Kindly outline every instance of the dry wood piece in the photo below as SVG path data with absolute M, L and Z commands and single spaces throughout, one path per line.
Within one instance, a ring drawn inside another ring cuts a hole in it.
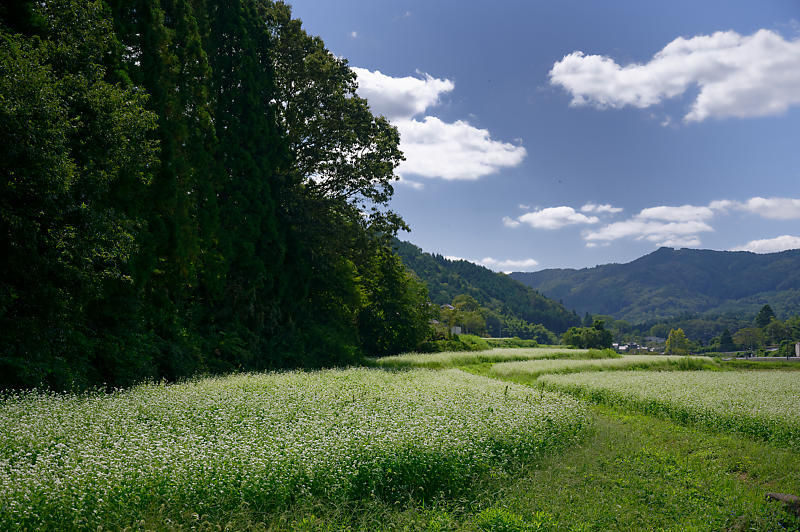
M 785 503 L 790 511 L 799 516 L 800 516 L 800 497 L 795 495 L 780 493 L 767 493 L 766 495 L 767 499 L 779 501 Z

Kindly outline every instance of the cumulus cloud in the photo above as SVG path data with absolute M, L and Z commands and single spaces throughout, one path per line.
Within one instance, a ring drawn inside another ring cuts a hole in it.
M 585 232 L 584 239 L 588 242 L 608 242 L 623 238 L 643 239 L 654 243 L 659 246 L 678 247 L 695 247 L 700 245 L 699 233 L 715 230 L 706 222 L 714 216 L 714 211 L 708 207 L 700 206 L 684 205 L 682 206 L 657 206 L 644 209 L 630 219 L 608 224 L 596 230 Z
M 400 134 L 400 148 L 407 158 L 397 168 L 397 174 L 403 177 L 410 175 L 451 180 L 474 180 L 495 173 L 502 168 L 518 166 L 528 154 L 524 147 L 493 139 L 489 131 L 475 127 L 463 120 L 445 122 L 435 116 L 427 115 L 420 119 L 416 117 L 430 108 L 439 104 L 441 95 L 455 89 L 452 80 L 435 78 L 427 74 L 422 77 L 391 77 L 376 71 L 352 67 L 358 78 L 358 94 L 368 100 L 374 112 L 385 115 L 397 128 Z
M 575 211 L 572 207 L 563 206 L 542 209 L 526 213 L 520 216 L 515 220 L 505 217 L 503 220 L 505 225 L 511 227 L 515 227 L 521 223 L 523 223 L 535 228 L 544 229 L 557 229 L 568 225 L 581 224 L 593 224 L 599 222 L 599 218 L 595 216 L 589 216 Z
M 527 155 L 524 148 L 492 139 L 488 130 L 475 128 L 466 122 L 460 120 L 453 123 L 444 122 L 437 117 L 427 116 L 422 121 L 414 120 L 402 120 L 395 122 L 401 137 L 400 147 L 407 158 L 396 168 L 399 175 L 411 174 L 424 177 L 438 177 L 449 180 L 459 179 L 466 180 L 473 180 L 495 172 L 500 168 L 518 166 Z
M 796 198 L 775 197 L 769 198 L 757 197 L 753 197 L 745 201 L 723 200 L 717 200 L 713 201 L 709 204 L 709 208 L 723 212 L 727 212 L 733 210 L 738 210 L 747 212 L 758 215 L 765 218 L 783 220 L 800 219 L 800 199 Z
M 739 205 L 739 208 L 766 218 L 786 220 L 793 219 L 800 219 L 800 199 L 790 198 L 770 198 L 754 197 Z
M 756 253 L 773 253 L 793 249 L 800 249 L 800 237 L 787 235 L 783 235 L 774 238 L 768 239 L 753 240 L 744 245 L 731 248 L 731 251 L 750 251 Z
M 394 77 L 386 75 L 377 70 L 373 72 L 367 69 L 358 67 L 350 67 L 357 74 L 358 84 L 358 95 L 368 100 L 371 108 L 375 113 L 384 115 L 389 119 L 408 118 L 423 113 L 427 108 L 440 104 L 440 95 L 452 91 L 455 87 L 454 82 L 448 79 L 439 79 L 426 74 L 421 78 L 411 76 L 401 77 Z
M 584 236 L 585 241 L 611 241 L 623 238 L 630 237 L 640 240 L 645 239 L 660 246 L 667 246 L 679 244 L 684 247 L 700 245 L 697 233 L 714 230 L 708 223 L 698 221 L 678 222 L 667 222 L 643 219 L 636 217 L 628 220 L 612 223 L 602 227 L 597 230 L 588 232 Z
M 727 199 L 722 200 L 715 200 L 709 203 L 708 207 L 715 211 L 720 211 L 724 212 L 736 205 L 735 202 Z
M 714 214 L 713 210 L 708 207 L 700 206 L 685 205 L 681 206 L 658 206 L 644 209 L 636 216 L 641 219 L 649 219 L 666 221 L 671 222 L 684 222 L 711 219 Z
M 790 106 L 800 103 L 800 39 L 788 41 L 773 31 L 762 29 L 749 36 L 743 36 L 733 31 L 720 32 L 688 38 L 679 37 L 668 44 L 647 63 L 634 63 L 622 66 L 609 57 L 600 55 L 588 55 L 580 51 L 570 53 L 554 64 L 549 74 L 551 83 L 562 87 L 572 95 L 571 106 L 591 105 L 601 109 L 626 107 L 647 108 L 683 94 L 695 85 L 700 89 L 685 118 L 685 122 L 698 122 L 710 118 L 766 116 L 783 112 Z
M 588 213 L 604 213 L 615 214 L 623 211 L 623 208 L 615 207 L 609 204 L 601 204 L 587 203 L 580 208 L 581 212 Z

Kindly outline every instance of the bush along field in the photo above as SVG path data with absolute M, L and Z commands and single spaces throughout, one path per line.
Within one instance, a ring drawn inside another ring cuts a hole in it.
M 543 359 L 585 359 L 620 358 L 613 350 L 581 349 L 574 349 L 562 347 L 536 347 L 519 349 L 497 348 L 483 351 L 473 352 L 455 351 L 435 353 L 412 353 L 383 357 L 371 360 L 368 364 L 388 368 L 406 368 L 415 367 L 435 369 L 491 363 Z
M 492 366 L 489 375 L 519 382 L 528 383 L 536 382 L 541 375 L 552 373 L 572 373 L 589 371 L 618 370 L 625 370 L 641 368 L 682 369 L 699 369 L 704 364 L 712 361 L 705 357 L 690 357 L 674 355 L 626 355 L 614 358 L 598 359 L 561 359 L 529 360 L 497 363 Z
M 174 385 L 148 384 L 109 394 L 70 395 L 33 392 L 6 394 L 0 403 L 0 530 L 124 528 L 146 522 L 159 529 L 185 521 L 187 515 L 210 515 L 219 523 L 244 505 L 265 515 L 283 510 L 299 500 L 310 499 L 333 505 L 364 499 L 393 503 L 453 498 L 468 492 L 474 478 L 489 471 L 499 472 L 577 443 L 590 423 L 586 408 L 568 396 L 495 381 L 456 370 L 388 372 L 368 369 L 245 375 L 200 380 Z
M 723 431 L 740 433 L 756 437 L 772 443 L 800 450 L 800 380 L 796 372 L 774 371 L 685 372 L 664 372 L 632 371 L 613 374 L 594 372 L 565 375 L 544 375 L 540 380 L 546 387 L 561 390 L 601 403 L 631 407 L 645 413 L 672 419 L 682 423 L 693 424 Z

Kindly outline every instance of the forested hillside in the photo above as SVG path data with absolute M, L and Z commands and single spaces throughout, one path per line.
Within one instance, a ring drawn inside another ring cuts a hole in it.
M 520 320 L 533 324 L 542 324 L 548 329 L 559 334 L 580 323 L 579 317 L 561 304 L 546 297 L 504 274 L 498 273 L 464 260 L 452 261 L 441 256 L 426 253 L 413 244 L 396 240 L 394 246 L 406 266 L 415 273 L 427 285 L 429 296 L 433 302 L 439 304 L 450 303 L 457 295 L 464 294 L 472 296 L 483 306 L 501 315 L 501 319 Z
M 390 247 L 390 236 L 405 224 L 386 207 L 392 195 L 393 170 L 402 158 L 397 130 L 355 94 L 356 80 L 346 61 L 331 54 L 320 39 L 306 34 L 285 4 L 264 0 L 67 0 L 40 3 L 28 0 L 0 6 L 0 386 L 49 386 L 57 389 L 103 384 L 116 387 L 145 379 L 174 379 L 195 373 L 351 363 L 380 345 L 399 350 L 412 348 L 428 334 L 428 307 L 424 287 L 407 273 Z
M 578 270 L 570 269 L 554 269 L 528 273 L 514 272 L 511 276 L 549 297 L 563 301 L 566 306 L 580 313 L 603 314 L 633 322 L 639 322 L 676 316 L 688 313 L 722 314 L 732 312 L 742 315 L 755 315 L 765 303 L 769 303 L 780 318 L 800 312 L 800 249 L 768 254 L 704 250 L 662 248 L 652 253 L 626 264 L 611 264 Z

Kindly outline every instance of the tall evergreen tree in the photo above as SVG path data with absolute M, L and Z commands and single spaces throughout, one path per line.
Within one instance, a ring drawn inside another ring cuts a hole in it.
M 771 307 L 766 303 L 760 310 L 758 314 L 755 319 L 756 327 L 762 328 L 766 327 L 775 316 L 774 312 Z
M 107 11 L 101 1 L 62 1 L 31 4 L 33 19 L 47 22 L 37 27 L 35 37 L 23 33 L 31 24 L 3 28 L 0 42 L 0 167 L 3 177 L 0 201 L 0 328 L 2 335 L 0 371 L 6 384 L 22 385 L 45 384 L 61 388 L 70 384 L 118 380 L 122 371 L 132 379 L 149 375 L 148 362 L 135 334 L 122 333 L 135 318 L 135 310 L 115 296 L 132 282 L 128 262 L 134 250 L 140 223 L 129 203 L 119 202 L 119 190 L 142 186 L 148 180 L 154 145 L 147 138 L 155 117 L 144 110 L 145 94 L 134 87 L 124 87 L 107 82 L 105 62 L 114 49 L 114 39 Z

